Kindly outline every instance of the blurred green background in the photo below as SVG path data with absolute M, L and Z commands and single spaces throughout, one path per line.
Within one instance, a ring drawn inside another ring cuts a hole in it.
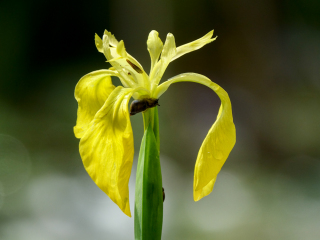
M 237 134 L 237 143 L 219 176 L 212 194 L 197 202 L 192 201 L 193 169 L 199 148 L 216 117 L 220 102 L 215 93 L 203 86 L 191 83 L 174 84 L 161 98 L 159 107 L 163 182 L 166 194 L 164 209 L 163 239 L 246 240 L 315 240 L 320 239 L 320 59 L 320 0 L 262 0 L 228 1 L 190 0 L 160 1 L 151 0 L 93 1 L 0 1 L 0 240 L 42 240 L 133 239 L 133 218 L 128 218 L 93 182 L 84 170 L 78 151 L 78 141 L 72 133 L 76 120 L 77 103 L 74 98 L 74 87 L 82 76 L 92 71 L 110 67 L 104 56 L 97 51 L 94 42 L 94 33 L 101 35 L 106 28 L 119 40 L 124 40 L 127 50 L 148 70 L 151 62 L 145 45 L 150 30 L 157 30 L 163 42 L 168 32 L 174 33 L 177 46 L 197 39 L 213 29 L 218 37 L 216 41 L 171 63 L 164 76 L 163 81 L 182 72 L 195 72 L 205 75 L 225 89 L 231 98 Z M 143 132 L 142 115 L 131 116 L 137 155 Z M 134 190 L 136 155 L 130 183 L 130 202 L 134 204 Z

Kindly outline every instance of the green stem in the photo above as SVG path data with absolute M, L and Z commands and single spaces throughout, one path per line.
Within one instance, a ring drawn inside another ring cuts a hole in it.
M 160 151 L 160 144 L 159 127 L 158 111 L 157 107 L 155 107 L 143 112 L 144 130 L 145 132 L 150 123 L 151 125 L 151 126 L 153 130 L 155 136 L 159 151 Z
M 136 180 L 134 226 L 135 224 L 135 240 L 161 240 L 163 213 L 163 205 L 162 182 L 161 170 L 159 154 L 160 141 L 159 138 L 159 126 L 157 108 L 153 108 L 143 112 L 144 126 L 144 136 L 142 140 L 139 156 Z

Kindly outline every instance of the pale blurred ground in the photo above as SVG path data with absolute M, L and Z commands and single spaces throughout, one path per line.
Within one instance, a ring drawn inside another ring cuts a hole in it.
M 129 52 L 148 70 L 150 63 L 146 43 L 148 33 L 155 28 L 164 42 L 167 32 L 174 33 L 177 46 L 194 40 L 214 29 L 218 39 L 200 50 L 186 55 L 170 64 L 163 80 L 184 72 L 196 72 L 207 76 L 226 90 L 231 98 L 237 132 L 237 144 L 219 175 L 213 193 L 198 202 L 194 202 L 192 196 L 193 169 L 198 150 L 206 134 L 216 117 L 220 103 L 218 97 L 204 86 L 190 83 L 175 84 L 161 97 L 159 110 L 163 183 L 166 193 L 164 212 L 163 239 L 254 240 L 320 240 L 320 56 L 320 1 L 313 0 L 211 1 L 207 0 L 189 1 L 146 1 L 142 0 L 130 1 L 27 1 L 0 1 L 0 4 L 0 213 L 0 240 L 42 240 L 133 239 L 133 218 L 126 217 L 110 199 L 96 187 L 84 170 L 78 151 L 78 141 L 73 134 L 77 105 L 73 95 L 74 88 L 80 77 L 92 71 L 109 67 L 94 45 L 94 33 L 102 34 L 105 28 L 113 32 L 119 40 L 123 39 Z M 138 115 L 132 118 L 137 155 L 142 135 L 142 116 Z M 130 185 L 130 202 L 134 204 L 135 159 Z

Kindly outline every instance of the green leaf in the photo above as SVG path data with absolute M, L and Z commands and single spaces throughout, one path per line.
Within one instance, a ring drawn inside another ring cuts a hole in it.
M 137 170 L 135 198 L 135 215 L 134 220 L 135 240 L 160 240 L 161 238 L 163 215 L 163 204 L 162 183 L 161 170 L 158 145 L 151 125 L 150 123 L 145 131 L 140 150 Z

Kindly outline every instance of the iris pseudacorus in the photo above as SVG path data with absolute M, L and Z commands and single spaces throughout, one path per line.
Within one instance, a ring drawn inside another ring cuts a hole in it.
M 194 51 L 215 40 L 212 31 L 195 41 L 176 47 L 174 36 L 169 32 L 163 45 L 157 31 L 152 30 L 148 37 L 147 46 L 151 59 L 151 69 L 148 75 L 139 62 L 127 52 L 123 41 L 118 41 L 110 32 L 105 31 L 102 39 L 96 34 L 95 43 L 98 51 L 105 55 L 106 59 L 113 66 L 108 69 L 104 69 L 92 72 L 82 77 L 75 88 L 75 97 L 78 103 L 77 121 L 74 130 L 75 136 L 80 139 L 79 150 L 85 169 L 96 184 L 103 191 L 115 202 L 126 215 L 131 216 L 129 201 L 129 191 L 128 184 L 131 172 L 134 154 L 133 134 L 129 115 L 128 104 L 131 97 L 136 100 L 147 99 L 159 99 L 171 84 L 184 81 L 199 83 L 212 89 L 220 98 L 221 104 L 216 120 L 210 129 L 200 148 L 195 165 L 193 191 L 194 200 L 197 201 L 211 192 L 215 183 L 217 175 L 230 153 L 236 141 L 236 136 L 230 99 L 226 91 L 206 77 L 195 73 L 185 73 L 175 76 L 160 84 L 161 79 L 169 63 L 187 53 Z M 111 76 L 118 77 L 123 86 L 115 87 L 112 83 Z

